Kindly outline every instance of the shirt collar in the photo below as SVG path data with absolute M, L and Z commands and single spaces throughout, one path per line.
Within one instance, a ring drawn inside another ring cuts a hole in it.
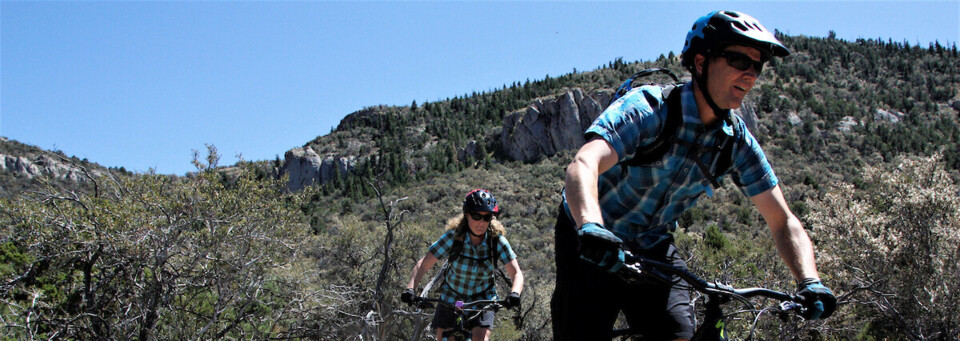
M 692 125 L 706 132 L 710 132 L 718 130 L 729 136 L 734 136 L 734 129 L 728 120 L 722 120 L 708 127 L 706 127 L 700 117 L 695 98 L 692 81 L 684 84 L 681 90 L 681 96 L 683 119 L 685 125 Z M 739 114 L 739 109 L 732 109 L 730 115 Z

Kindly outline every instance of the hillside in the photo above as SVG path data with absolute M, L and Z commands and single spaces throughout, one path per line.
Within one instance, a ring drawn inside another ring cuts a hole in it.
M 500 217 L 526 276 L 522 331 L 511 328 L 510 313 L 503 313 L 494 337 L 499 340 L 549 340 L 549 301 L 553 286 L 553 228 L 564 168 L 576 150 L 579 129 L 606 102 L 612 88 L 638 70 L 661 66 L 683 75 L 677 57 L 669 54 L 654 61 L 632 62 L 616 60 L 595 70 L 506 85 L 502 89 L 402 107 L 372 106 L 347 116 L 335 130 L 286 153 L 284 159 L 218 167 L 215 147 L 198 165 L 198 173 L 181 178 L 141 173 L 109 180 L 93 176 L 100 191 L 71 194 L 69 187 L 41 186 L 6 169 L 0 208 L 0 297 L 5 302 L 3 335 L 10 338 L 218 339 L 222 338 L 407 339 L 425 318 L 400 304 L 397 297 L 414 263 L 440 234 L 445 221 L 458 212 L 462 195 L 476 187 L 494 192 L 506 211 Z M 958 333 L 959 285 L 936 280 L 959 276 L 960 168 L 960 56 L 955 46 L 918 47 L 899 42 L 781 36 L 795 54 L 767 66 L 741 112 L 780 177 L 787 201 L 815 238 L 823 277 L 842 298 L 841 312 L 825 322 L 760 318 L 757 339 L 773 339 L 785 332 L 803 339 L 947 339 Z M 793 291 L 792 279 L 775 252 L 763 220 L 729 180 L 724 187 L 683 216 L 677 242 L 698 274 L 743 286 L 764 286 Z M 42 151 L 2 140 L 0 153 L 36 160 Z M 749 327 L 753 315 L 730 323 L 735 334 Z
M 957 146 L 958 77 L 955 51 L 938 45 L 927 48 L 913 47 L 900 43 L 866 40 L 851 43 L 832 39 L 785 37 L 786 43 L 794 48 L 795 53 L 787 59 L 773 62 L 746 101 L 744 112 L 760 117 L 758 126 L 751 129 L 777 161 L 809 164 L 840 158 L 839 163 L 854 164 L 876 156 L 888 161 L 891 157 L 906 153 L 928 155 L 943 148 L 945 161 L 952 169 L 960 169 L 960 150 Z M 371 107 L 347 116 L 333 133 L 318 138 L 306 144 L 320 157 L 341 159 L 337 168 L 362 174 L 387 163 L 392 181 L 403 183 L 410 179 L 425 178 L 436 172 L 451 172 L 450 164 L 464 166 L 467 154 L 475 161 L 518 159 L 504 149 L 513 126 L 511 119 L 543 101 L 561 102 L 573 90 L 597 100 L 602 106 L 607 101 L 597 92 L 613 88 L 635 71 L 652 67 L 663 67 L 684 75 L 675 56 L 666 56 L 654 62 L 628 63 L 618 60 L 594 71 L 568 74 L 533 82 L 517 83 L 492 92 L 466 95 L 435 103 L 414 103 L 408 107 Z M 551 157 L 556 151 L 548 147 L 539 156 Z M 562 121 L 561 108 L 540 116 L 555 115 Z M 329 176 L 317 180 L 322 184 L 333 177 Z M 532 139 L 557 137 L 545 134 Z M 857 174 L 853 169 L 838 175 Z M 535 155 L 522 158 L 528 161 L 537 159 Z
M 10 198 L 30 190 L 46 185 L 63 186 L 67 188 L 82 190 L 90 190 L 89 177 L 101 177 L 112 171 L 127 173 L 122 169 L 110 170 L 94 163 L 74 157 L 68 157 L 58 151 L 53 152 L 5 138 L 0 136 L 0 198 Z
M 788 58 L 771 63 L 748 98 L 741 113 L 751 124 L 751 132 L 759 139 L 783 182 L 789 200 L 802 216 L 804 199 L 817 196 L 820 185 L 837 181 L 852 182 L 859 176 L 861 165 L 891 162 L 896 155 L 931 155 L 939 150 L 945 164 L 954 171 L 960 169 L 960 94 L 960 70 L 956 49 L 912 47 L 906 44 L 868 40 L 853 42 L 819 38 L 783 37 L 785 43 L 796 51 Z M 348 115 L 333 133 L 319 137 L 304 145 L 326 160 L 341 160 L 327 178 L 314 178 L 331 197 L 349 197 L 356 201 L 373 195 L 364 180 L 381 173 L 387 184 L 404 193 L 422 188 L 422 183 L 443 174 L 457 174 L 469 168 L 492 170 L 495 164 L 524 169 L 530 162 L 516 162 L 504 148 L 504 124 L 511 117 L 524 112 L 530 104 L 563 97 L 574 88 L 593 93 L 611 88 L 639 69 L 664 66 L 682 75 L 677 57 L 663 56 L 655 62 L 628 63 L 618 60 L 596 70 L 512 85 L 500 90 L 407 107 L 373 107 Z M 558 175 L 575 147 L 539 155 L 558 167 L 550 171 Z M 548 183 L 522 182 L 516 186 L 560 189 L 559 176 Z M 708 203 L 700 207 L 707 212 L 724 203 Z M 480 182 L 472 182 L 464 186 L 493 187 Z M 562 116 L 561 109 L 540 116 Z M 550 136 L 533 136 L 534 140 Z M 531 192 L 528 187 L 518 192 Z

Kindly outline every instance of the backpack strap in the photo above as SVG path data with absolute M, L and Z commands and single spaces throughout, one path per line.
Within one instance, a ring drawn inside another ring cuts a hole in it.
M 624 166 L 642 166 L 649 165 L 662 159 L 676 141 L 676 133 L 683 121 L 681 106 L 681 91 L 679 91 L 677 86 L 668 86 L 663 88 L 663 93 L 667 96 L 666 103 L 668 112 L 662 129 L 655 141 L 648 145 L 637 148 L 630 159 L 624 160 L 620 164 Z M 660 108 L 660 101 L 646 93 L 644 93 L 650 106 L 656 110 Z
M 635 81 L 641 78 L 647 77 L 656 73 L 662 73 L 671 77 L 677 84 L 681 83 L 679 79 L 674 73 L 668 69 L 662 68 L 652 68 L 650 69 L 645 69 L 638 72 L 633 75 L 621 84 L 614 93 L 608 105 L 619 98 L 623 96 L 628 92 L 633 89 Z
M 434 285 L 440 284 L 448 287 L 452 292 L 457 292 L 447 284 L 445 279 L 447 273 L 452 266 L 452 263 L 461 255 L 464 245 L 464 240 L 458 240 L 457 236 L 454 236 L 453 240 L 453 244 L 446 262 L 444 264 L 436 273 L 432 279 L 427 283 L 425 285 L 421 293 L 421 296 L 426 296 L 427 294 Z
M 648 166 L 661 160 L 674 144 L 678 144 L 689 149 L 688 158 L 692 159 L 714 188 L 721 187 L 718 177 L 726 173 L 732 165 L 733 148 L 737 141 L 743 133 L 741 127 L 741 119 L 738 115 L 731 113 L 727 122 L 734 129 L 734 136 L 725 138 L 719 147 L 705 147 L 698 144 L 688 143 L 677 138 L 677 133 L 683 121 L 681 98 L 681 92 L 678 86 L 667 86 L 662 89 L 666 97 L 667 113 L 663 127 L 656 139 L 647 146 L 638 146 L 631 158 L 620 162 L 621 166 Z M 646 99 L 652 108 L 659 109 L 659 100 L 648 93 L 644 93 Z M 704 152 L 715 152 L 714 160 L 708 164 L 703 162 L 699 156 Z M 715 172 L 710 172 L 711 164 L 715 164 Z
M 432 288 L 435 285 L 439 282 L 445 282 L 444 277 L 448 269 L 451 265 L 450 262 L 446 262 L 437 272 L 430 281 L 425 284 L 421 292 L 420 296 L 425 297 L 429 292 Z
M 460 239 L 461 236 L 454 236 L 453 240 L 453 244 L 450 251 L 450 255 L 448 257 L 448 263 L 451 263 L 461 256 L 464 246 L 466 237 L 465 235 L 461 237 L 464 239 Z
M 732 164 L 733 149 L 736 142 L 742 133 L 740 127 L 740 117 L 732 113 L 727 123 L 731 125 L 734 131 L 734 136 L 726 136 L 719 147 L 708 147 L 698 144 L 690 143 L 677 139 L 676 143 L 689 149 L 687 157 L 695 162 L 703 175 L 709 180 L 714 188 L 721 187 L 718 177 L 726 173 Z M 703 162 L 701 156 L 705 152 L 714 152 L 714 159 L 708 164 Z M 716 165 L 715 172 L 710 173 L 711 165 Z
M 743 134 L 741 127 L 741 119 L 736 113 L 730 113 L 728 122 L 732 127 L 735 134 L 731 137 L 727 137 L 721 150 L 717 155 L 716 164 L 716 174 L 721 175 L 727 172 L 732 165 L 733 161 L 733 150 L 734 146 L 740 139 Z M 712 175 L 707 175 L 713 184 L 718 182 Z
M 488 232 L 487 244 L 488 242 L 488 254 L 492 259 L 492 263 L 495 270 L 500 277 L 506 283 L 508 287 L 512 288 L 513 283 L 511 279 L 507 276 L 505 274 L 502 268 L 498 266 L 499 256 L 500 256 L 499 249 L 499 238 L 491 236 Z

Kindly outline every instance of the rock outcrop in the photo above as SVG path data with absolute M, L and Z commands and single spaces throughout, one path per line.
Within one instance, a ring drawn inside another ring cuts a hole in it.
M 322 157 L 314 151 L 310 146 L 293 148 L 285 153 L 285 164 L 280 174 L 289 176 L 287 187 L 289 191 L 296 191 L 315 184 L 321 185 L 333 180 L 336 176 L 345 176 L 354 170 L 356 163 L 356 156 L 340 156 L 333 154 L 328 154 Z
M 82 167 L 70 159 L 35 147 L 26 145 L 0 137 L 5 153 L 0 153 L 0 173 L 11 174 L 16 177 L 31 179 L 37 177 L 48 177 L 53 179 L 77 182 L 84 182 L 87 178 Z M 105 170 L 91 163 L 87 170 L 91 176 L 98 177 L 104 174 Z
M 874 121 L 881 121 L 893 123 L 898 123 L 906 117 L 904 113 L 897 111 L 893 110 L 889 110 L 877 109 L 874 115 Z
M 0 172 L 10 172 L 18 176 L 28 178 L 33 178 L 39 176 L 47 176 L 51 178 L 76 182 L 84 181 L 86 178 L 81 168 L 70 163 L 61 161 L 45 155 L 40 155 L 34 158 L 5 155 L 0 154 Z M 102 175 L 102 172 L 95 170 L 91 170 L 91 175 L 96 176 Z
M 577 149 L 584 144 L 583 133 L 603 110 L 612 97 L 612 90 L 600 90 L 587 95 L 579 88 L 575 88 L 553 98 L 537 99 L 526 108 L 509 114 L 504 120 L 501 141 L 507 154 L 514 160 L 533 161 L 543 156 L 551 156 L 560 151 Z M 756 112 L 756 104 L 753 98 L 746 98 L 738 113 L 752 132 L 757 128 L 758 118 Z
M 504 149 L 512 159 L 526 161 L 533 161 L 543 156 L 551 156 L 562 150 L 576 149 L 584 144 L 583 133 L 602 111 L 611 98 L 612 90 L 595 91 L 589 95 L 579 88 L 575 88 L 552 98 L 537 99 L 526 108 L 511 113 L 505 117 L 501 134 L 501 141 Z
M 748 95 L 743 101 L 740 108 L 735 111 L 742 119 L 752 133 L 757 131 L 759 119 L 756 113 L 757 104 L 754 97 Z
M 472 140 L 468 141 L 465 147 L 461 149 L 458 149 L 457 153 L 457 157 L 459 162 L 463 163 L 467 162 L 467 158 L 468 156 L 476 160 L 479 149 L 478 141 Z
M 837 130 L 841 132 L 847 133 L 851 132 L 852 129 L 861 124 L 854 117 L 850 116 L 844 116 L 839 123 L 837 121 Z

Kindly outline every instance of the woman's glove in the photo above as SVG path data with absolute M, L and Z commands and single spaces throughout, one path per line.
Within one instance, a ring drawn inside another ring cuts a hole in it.
M 416 296 L 413 290 L 414 289 L 407 288 L 401 293 L 400 298 L 401 301 L 408 304 L 409 305 L 413 305 L 414 303 L 414 297 Z
M 520 296 L 520 294 L 516 292 L 512 292 L 505 298 L 504 303 L 504 307 L 507 308 L 519 307 L 521 303 Z

